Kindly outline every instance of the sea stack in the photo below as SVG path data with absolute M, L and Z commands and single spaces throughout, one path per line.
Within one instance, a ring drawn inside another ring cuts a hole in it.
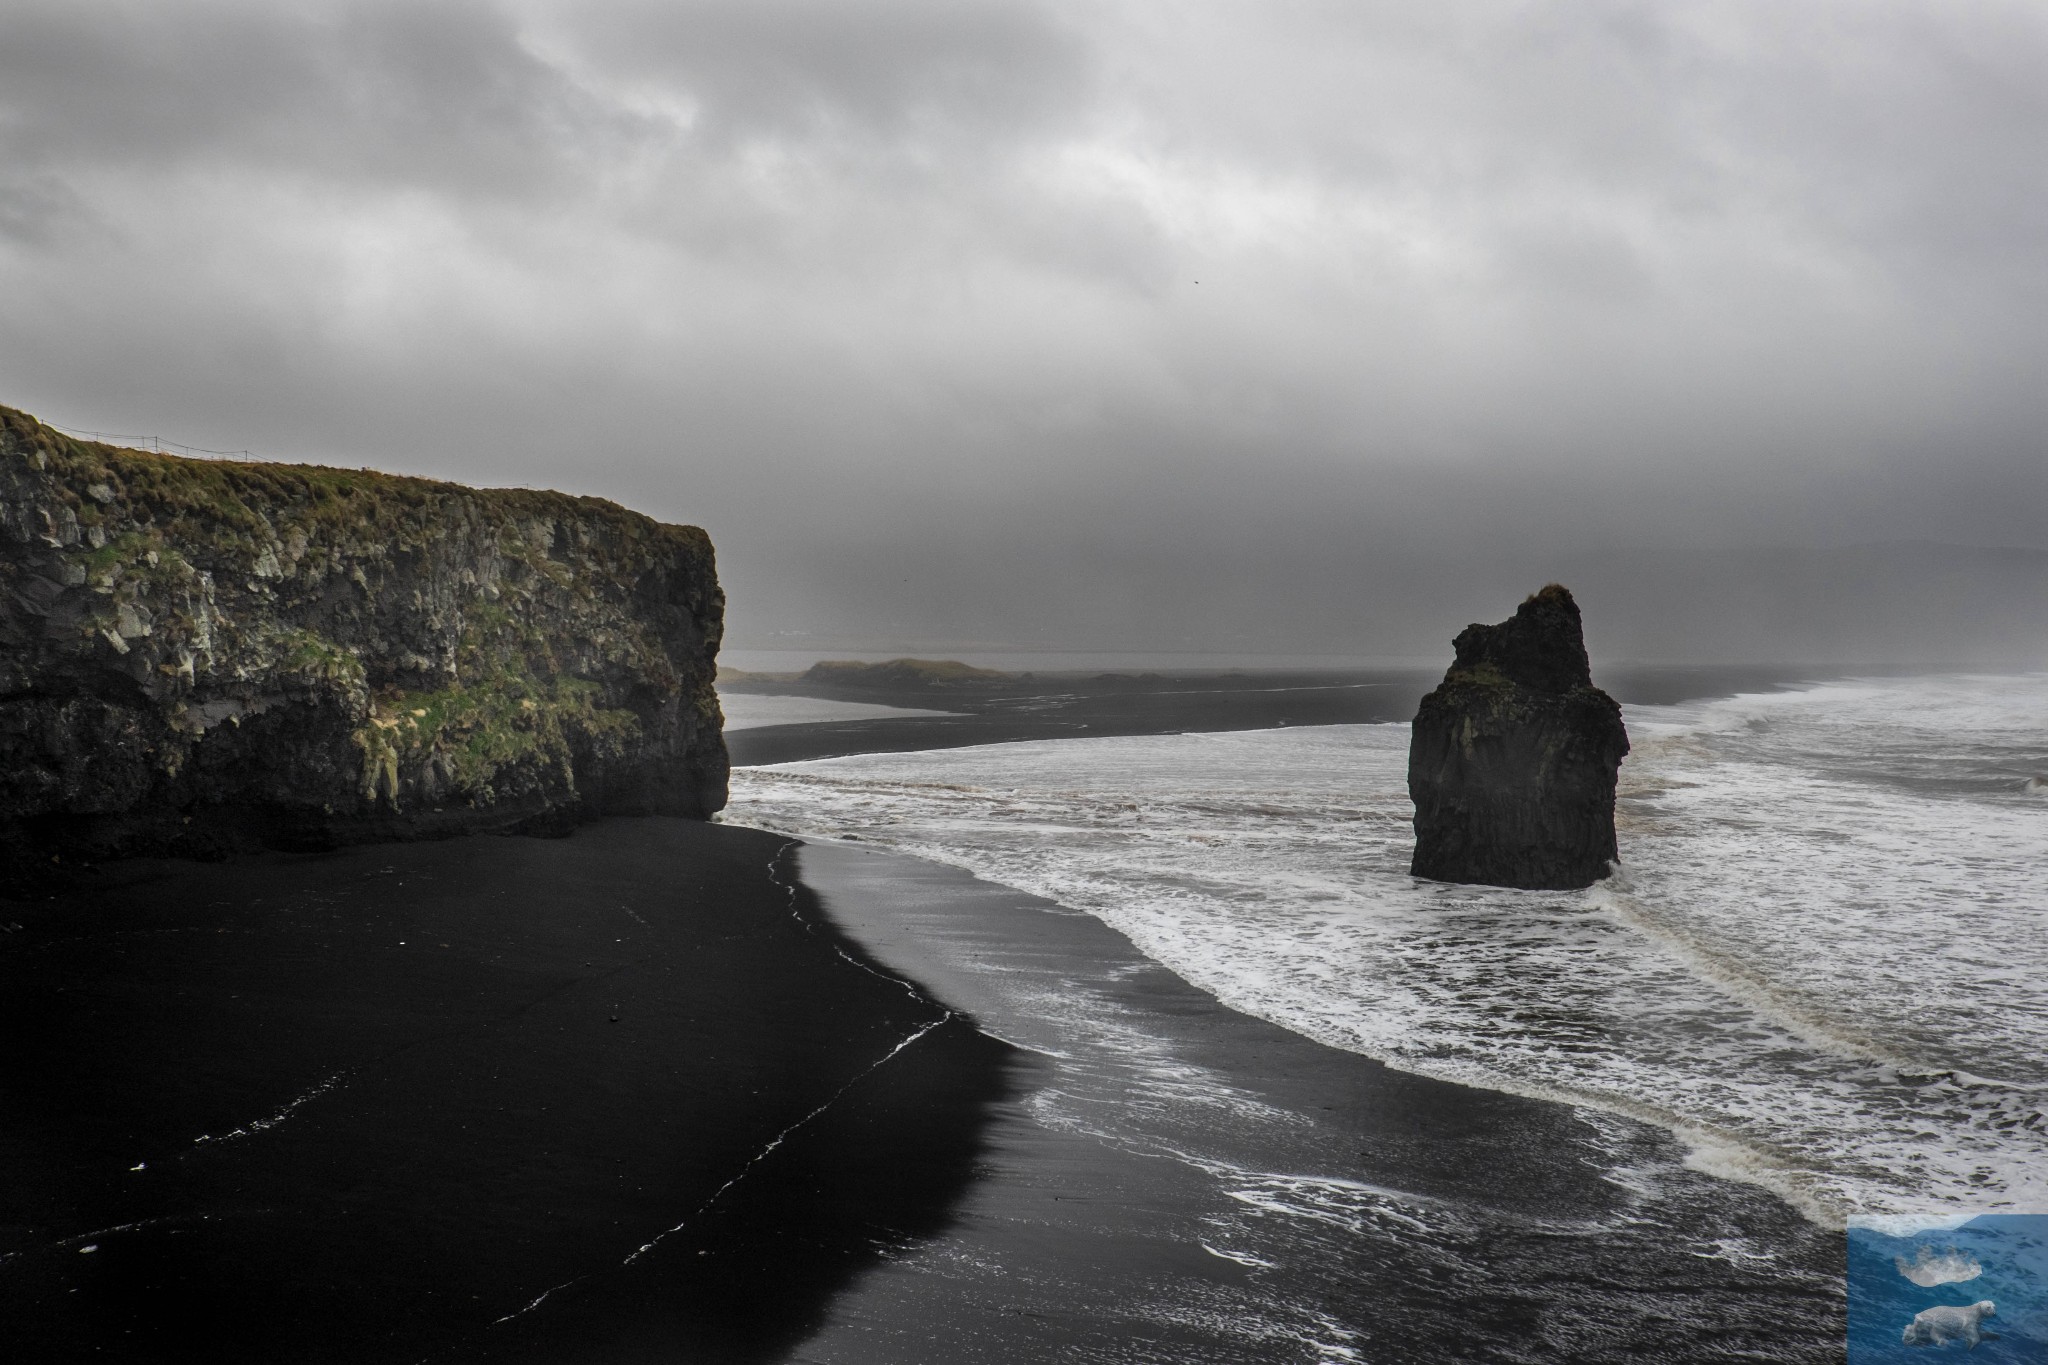
M 1535 889 L 1583 888 L 1605 876 L 1617 856 L 1614 806 L 1617 769 L 1629 746 L 1618 703 L 1592 683 L 1578 606 L 1567 588 L 1551 583 L 1524 601 L 1511 619 L 1495 625 L 1471 624 L 1455 638 L 1455 660 L 1441 684 L 1424 698 L 1412 726 L 1408 784 L 1416 810 L 1412 875 L 1436 880 Z
M 481 831 L 558 832 L 605 813 L 709 816 L 726 801 L 727 759 L 713 680 L 724 609 L 709 539 L 700 528 L 662 524 L 605 501 L 523 489 L 484 490 L 360 470 L 181 458 L 75 440 L 19 412 L 0 407 L 0 882 L 35 868 L 138 854 L 213 855 L 250 847 L 310 848 Z

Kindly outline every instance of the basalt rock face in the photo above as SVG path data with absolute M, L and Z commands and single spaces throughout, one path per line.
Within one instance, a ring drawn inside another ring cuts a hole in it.
M 1543 889 L 1582 888 L 1605 876 L 1617 853 L 1613 808 L 1618 767 L 1629 746 L 1618 704 L 1592 684 L 1578 607 L 1568 591 L 1552 584 L 1525 601 L 1512 619 L 1496 625 L 1471 625 L 1455 639 L 1456 660 L 1437 689 L 1425 696 L 1412 727 L 1408 785 L 1416 808 L 1413 875 L 1444 881 Z
M 70 861 L 134 854 L 202 854 L 255 846 L 306 847 L 488 830 L 553 830 L 607 812 L 707 816 L 725 804 L 727 763 L 713 678 L 724 609 L 709 538 L 697 528 L 661 524 L 603 501 L 528 490 L 490 490 L 334 468 L 192 460 L 77 441 L 10 409 L 0 408 L 0 877 L 12 879 Z

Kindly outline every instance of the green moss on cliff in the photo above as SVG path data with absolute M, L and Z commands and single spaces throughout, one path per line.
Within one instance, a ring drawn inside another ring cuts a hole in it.
M 96 548 L 84 546 L 71 558 L 85 573 L 88 582 L 110 582 L 119 569 L 144 559 L 152 547 L 152 537 L 136 531 L 125 531 Z
M 501 675 L 484 684 L 422 691 L 395 690 L 378 698 L 357 743 L 383 763 L 387 758 L 404 770 L 433 764 L 452 791 L 475 803 L 492 800 L 497 777 L 507 769 L 556 771 L 571 791 L 575 785 L 573 760 L 578 740 L 599 754 L 616 756 L 643 735 L 640 718 L 629 710 L 601 705 L 603 688 L 583 679 Z M 375 774 L 366 776 L 366 796 L 375 785 Z
M 358 651 L 335 643 L 313 631 L 301 628 L 287 632 L 280 639 L 280 663 L 289 672 L 337 685 L 349 691 L 361 691 L 366 683 L 365 669 Z

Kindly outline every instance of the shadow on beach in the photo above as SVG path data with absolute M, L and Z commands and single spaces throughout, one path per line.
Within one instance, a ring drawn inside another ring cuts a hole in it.
M 479 838 L 220 864 L 127 864 L 60 900 L 1 904 L 0 1025 L 10 1043 L 0 1158 L 0 1311 L 18 1359 L 388 1361 L 512 1359 L 766 1361 L 782 1358 L 822 1322 L 828 1301 L 864 1270 L 944 1228 L 977 1167 L 991 1106 L 1007 1093 L 1011 1050 L 874 965 L 824 922 L 791 868 L 789 840 L 750 831 L 668 820 L 614 820 L 561 840 Z

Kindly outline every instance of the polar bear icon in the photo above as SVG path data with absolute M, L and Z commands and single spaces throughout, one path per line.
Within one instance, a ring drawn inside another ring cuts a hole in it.
M 1982 1320 L 1996 1315 L 1995 1303 L 1986 1299 L 1967 1306 L 1939 1306 L 1922 1311 L 1904 1328 L 1903 1344 L 1915 1346 L 1929 1345 L 1940 1346 L 1955 1341 L 1965 1341 L 1973 1350 L 1984 1337 Z

